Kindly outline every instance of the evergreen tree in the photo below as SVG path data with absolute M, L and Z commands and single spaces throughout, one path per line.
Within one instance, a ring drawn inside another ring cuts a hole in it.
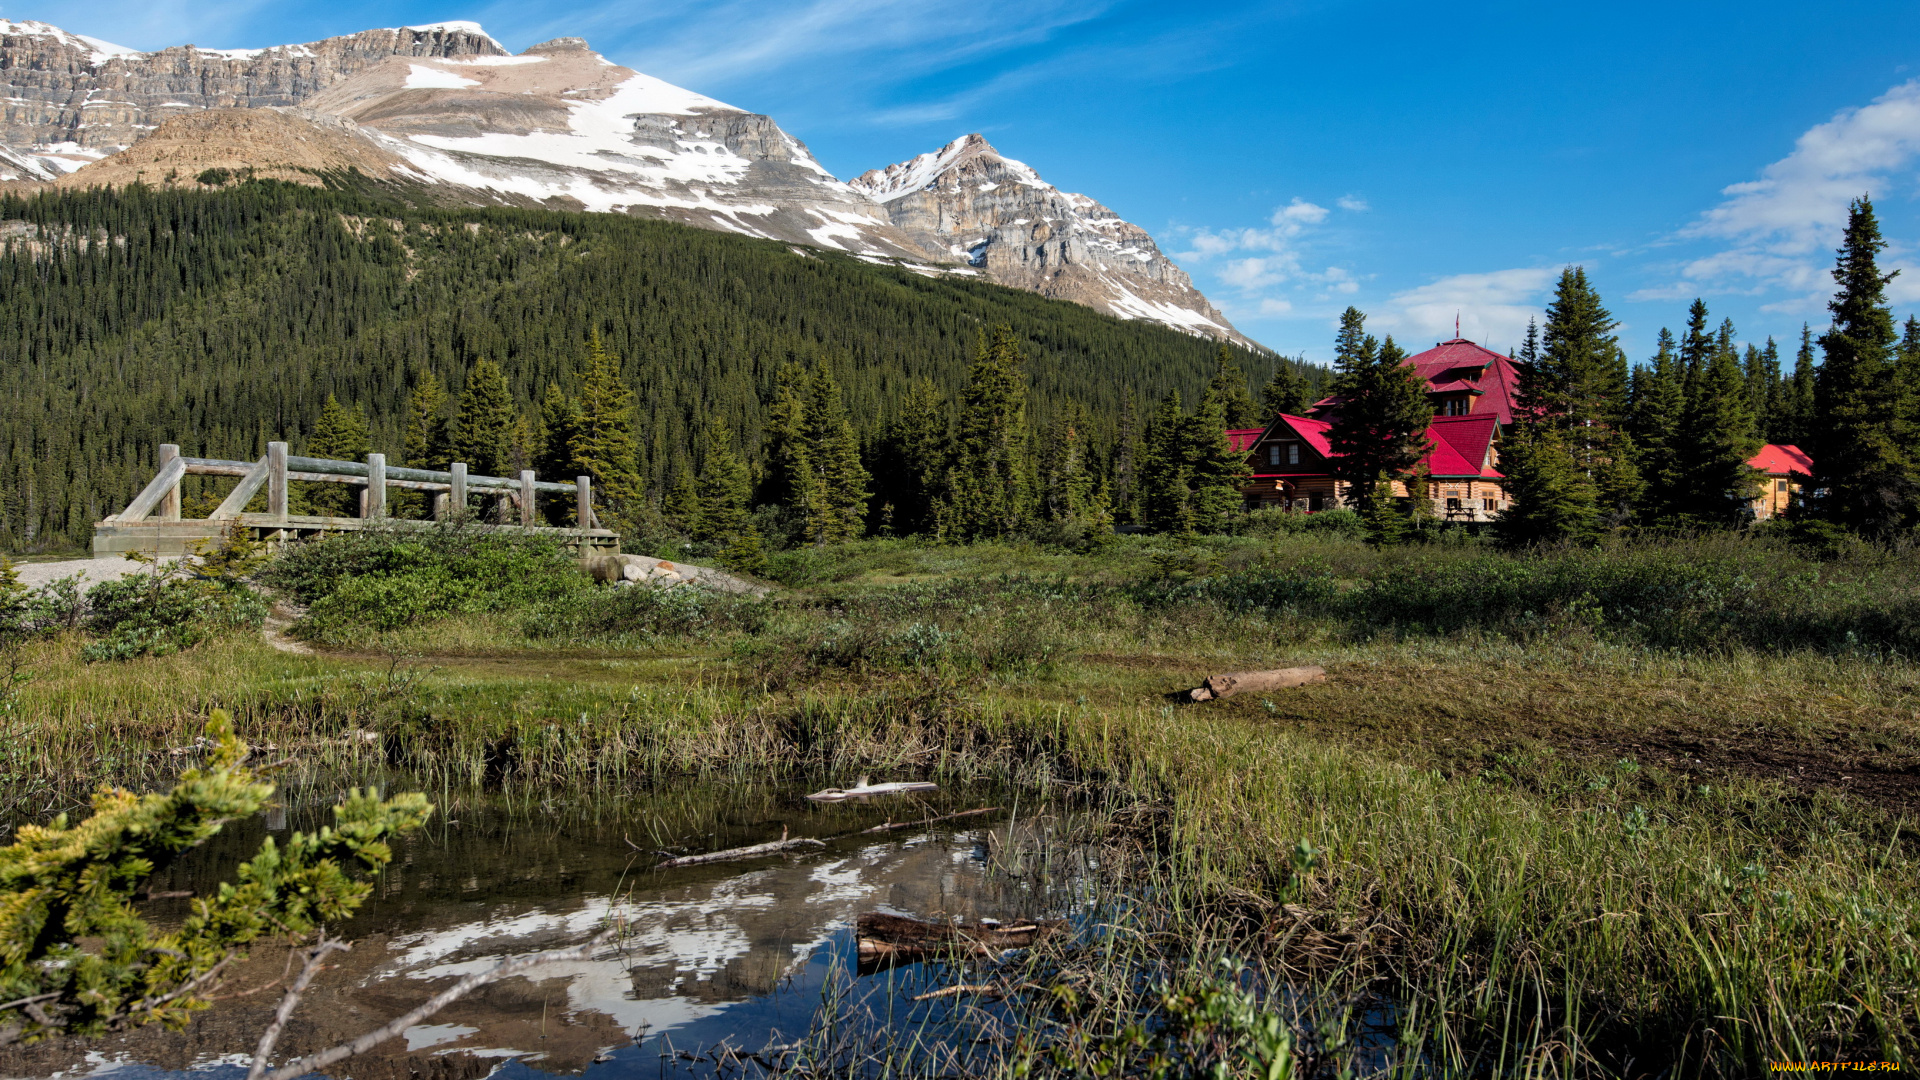
M 642 483 L 637 469 L 634 429 L 634 395 L 622 379 L 620 361 L 606 349 L 597 330 L 589 338 L 579 406 L 579 422 L 571 452 L 576 475 L 592 476 L 597 501 L 607 506 L 606 518 L 611 526 L 633 534 L 645 511 Z
M 574 480 L 572 472 L 574 466 L 572 447 L 578 441 L 581 416 L 579 405 L 565 393 L 557 382 L 550 382 L 539 406 L 538 425 L 540 451 L 531 466 L 541 479 L 562 482 Z
M 1630 422 L 1632 432 L 1638 445 L 1646 483 L 1642 504 L 1643 516 L 1651 520 L 1672 520 L 1682 512 L 1680 485 L 1681 432 L 1686 403 L 1684 374 L 1671 332 L 1663 327 L 1658 334 L 1656 353 L 1647 365 L 1637 370 Z
M 445 470 L 451 461 L 451 442 L 446 413 L 447 398 L 443 385 L 431 368 L 422 363 L 418 369 L 414 387 L 408 397 L 403 446 L 403 463 L 406 467 L 434 470 Z
M 804 435 L 807 461 L 813 473 L 812 489 L 816 494 L 806 520 L 806 539 L 817 545 L 846 542 L 860 536 L 867 508 L 869 475 L 861 462 L 859 444 L 841 396 L 841 391 L 824 357 L 818 359 L 808 380 L 804 416 Z
M 1246 374 L 1233 361 L 1232 349 L 1223 342 L 1217 352 L 1215 369 L 1206 392 L 1223 402 L 1225 419 L 1228 427 L 1241 429 L 1264 425 L 1271 419 L 1249 394 Z
M 947 427 L 944 404 L 937 388 L 925 379 L 910 382 L 897 416 L 890 422 L 880 442 L 875 461 L 876 499 L 891 510 L 891 528 L 895 534 L 906 536 L 930 533 L 934 527 L 933 512 L 946 473 Z
M 1187 423 L 1178 392 L 1174 391 L 1165 397 L 1148 421 L 1143 441 L 1138 501 L 1140 523 L 1155 532 L 1188 536 L 1195 531 L 1196 517 L 1192 499 L 1192 468 L 1186 439 Z
M 1245 452 L 1234 450 L 1226 434 L 1231 397 L 1209 388 L 1193 416 L 1186 418 L 1183 446 L 1190 486 L 1194 528 L 1203 533 L 1224 532 L 1231 515 L 1243 506 L 1242 487 L 1251 473 Z
M 1510 507 L 1495 520 L 1494 533 L 1504 545 L 1518 547 L 1541 543 L 1589 540 L 1599 531 L 1599 516 L 1595 502 L 1596 486 L 1587 480 L 1566 441 L 1567 431 L 1552 423 L 1532 422 L 1517 424 L 1500 457 Z
M 1003 325 L 982 336 L 962 399 L 955 435 L 953 461 L 946 486 L 949 495 L 940 510 L 941 534 L 954 540 L 1005 536 L 1018 531 L 1029 517 L 1031 500 L 1029 481 L 1032 471 L 1026 414 L 1027 380 L 1017 339 L 1011 328 Z
M 664 495 L 662 509 L 666 523 L 677 532 L 693 537 L 701 532 L 701 490 L 692 468 L 686 458 L 682 456 L 673 474 L 673 478 Z
M 1674 507 L 1676 519 L 1705 526 L 1728 526 L 1741 523 L 1755 492 L 1758 474 L 1746 463 L 1760 447 L 1747 404 L 1747 389 L 1734 348 L 1729 340 L 1718 343 L 1693 381 L 1681 422 Z
M 1143 453 L 1137 396 L 1130 390 L 1123 400 L 1113 451 L 1110 494 L 1116 520 L 1129 524 L 1141 524 L 1138 502 L 1139 482 L 1138 472 Z
M 504 373 L 496 362 L 484 358 L 475 362 L 470 370 L 451 434 L 453 459 L 466 463 L 470 475 L 504 477 L 510 470 L 512 441 L 516 412 Z
M 702 459 L 695 492 L 695 505 L 690 532 L 694 540 L 724 548 L 750 528 L 748 509 L 752 488 L 746 467 L 734 449 L 731 429 L 723 417 L 710 414 L 704 426 Z
M 1312 388 L 1293 363 L 1284 357 L 1276 360 L 1274 374 L 1262 391 L 1263 415 L 1259 423 L 1269 425 L 1276 414 L 1303 415 L 1315 400 Z
M 1885 299 L 1885 287 L 1898 272 L 1881 274 L 1876 257 L 1884 245 L 1870 201 L 1864 196 L 1853 203 L 1834 275 L 1840 289 L 1829 306 L 1833 316 L 1832 328 L 1819 339 L 1826 357 L 1815 378 L 1816 414 L 1812 434 L 1817 514 L 1873 537 L 1887 537 L 1911 527 L 1916 513 L 1916 466 L 1911 403 L 1901 384 L 1894 323 Z
M 1430 449 L 1427 434 L 1433 415 L 1425 383 L 1411 366 L 1403 364 L 1406 354 L 1389 338 L 1382 344 L 1364 332 L 1365 315 L 1351 306 L 1343 313 L 1336 343 L 1337 379 L 1333 390 L 1339 401 L 1328 433 L 1336 476 L 1348 484 L 1348 498 L 1364 509 L 1369 507 L 1379 479 L 1401 480 L 1413 471 Z
M 366 418 L 358 409 L 349 411 L 330 392 L 305 446 L 306 456 L 343 461 L 361 462 L 373 450 Z M 289 507 L 296 513 L 309 513 L 327 516 L 357 516 L 359 488 L 346 485 L 327 483 L 301 484 L 304 497 L 290 500 L 300 505 Z
M 760 502 L 789 508 L 803 520 L 810 520 L 819 513 L 819 495 L 815 482 L 816 473 L 808 438 L 807 405 L 809 382 L 806 368 L 797 361 L 790 359 L 777 371 L 773 394 L 762 423 L 765 469 L 759 497 Z
M 1754 419 L 1754 431 L 1763 441 L 1776 424 L 1782 397 L 1779 351 L 1777 343 L 1770 335 L 1763 349 L 1749 344 L 1744 353 L 1742 364 L 1749 410 Z
M 1805 447 L 1812 445 L 1812 426 L 1816 410 L 1816 373 L 1813 342 L 1810 327 L 1803 323 L 1802 337 L 1791 376 L 1784 381 L 1783 394 L 1784 404 L 1776 426 L 1770 435 L 1770 441 Z
M 1527 542 L 1593 535 L 1603 514 L 1611 525 L 1625 520 L 1641 488 L 1630 436 L 1624 428 L 1627 411 L 1627 363 L 1612 332 L 1617 325 L 1580 267 L 1570 267 L 1561 273 L 1539 342 L 1535 362 L 1521 366 L 1515 428 L 1541 428 L 1540 438 L 1521 438 L 1503 460 L 1507 472 L 1531 468 L 1536 472 L 1509 486 L 1510 512 Z M 1566 517 L 1569 508 L 1589 507 L 1597 519 L 1574 522 Z M 1583 490 L 1560 492 L 1550 489 L 1550 484 L 1568 482 Z M 1536 511 L 1519 500 L 1544 499 L 1548 505 Z M 1571 455 L 1572 471 L 1559 468 L 1559 454 Z M 1553 522 L 1566 530 L 1560 537 L 1542 531 Z M 1536 348 L 1529 334 L 1529 352 Z
M 1392 483 L 1383 477 L 1370 484 L 1369 496 L 1362 505 L 1361 516 L 1368 543 L 1376 546 L 1391 546 L 1405 542 L 1409 535 L 1409 514 L 1399 506 L 1392 494 Z

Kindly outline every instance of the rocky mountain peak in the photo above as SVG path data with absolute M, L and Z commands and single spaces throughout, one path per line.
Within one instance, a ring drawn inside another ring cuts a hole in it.
M 997 282 L 1081 303 L 1123 318 L 1160 322 L 1184 331 L 1249 344 L 1160 249 L 1148 233 L 1087 196 L 1059 191 L 1025 163 L 1003 156 L 979 133 L 970 133 L 926 154 L 858 176 L 849 185 L 884 206 L 894 224 L 925 249 L 964 260 Z

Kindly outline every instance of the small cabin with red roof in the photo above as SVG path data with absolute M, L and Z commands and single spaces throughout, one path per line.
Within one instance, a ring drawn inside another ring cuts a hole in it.
M 1766 519 L 1785 511 L 1803 484 L 1811 479 L 1813 463 L 1809 455 L 1792 444 L 1767 444 L 1754 456 L 1748 460 L 1748 465 L 1765 475 L 1764 485 L 1759 495 L 1752 500 L 1751 506 L 1756 519 Z
M 1242 429 L 1226 432 L 1233 447 L 1247 452 L 1252 475 L 1241 490 L 1248 508 L 1275 507 L 1309 513 L 1337 507 L 1346 502 L 1348 483 L 1335 479 L 1333 463 L 1336 455 L 1327 439 L 1331 424 L 1325 420 L 1281 414 L 1266 429 Z M 1493 412 L 1477 415 L 1435 416 L 1427 431 L 1429 450 L 1422 462 L 1435 514 L 1452 521 L 1489 521 L 1507 506 L 1502 474 L 1497 469 L 1500 426 Z M 1407 498 L 1406 486 L 1396 481 L 1393 494 Z

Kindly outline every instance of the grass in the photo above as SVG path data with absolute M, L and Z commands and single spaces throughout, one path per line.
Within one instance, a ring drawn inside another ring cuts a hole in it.
M 323 637 L 358 647 L 297 657 L 237 635 L 173 656 L 82 666 L 74 635 L 30 645 L 4 770 L 39 782 L 17 813 L 44 810 L 95 778 L 158 783 L 211 705 L 232 708 L 248 736 L 318 773 L 404 767 L 441 785 L 572 792 L 664 783 L 678 776 L 923 775 L 1068 793 L 1101 810 L 1102 841 L 1124 852 L 1126 887 L 1109 882 L 1116 932 L 1035 956 L 1047 979 L 1130 1005 L 1097 1015 L 1053 993 L 1008 1003 L 1039 1042 L 1007 1047 L 1002 1066 L 1089 1073 L 1103 1053 L 1143 1070 L 1153 1047 L 1125 1034 L 1129 1016 L 1168 1017 L 1156 975 L 1178 981 L 1228 952 L 1288 986 L 1303 1040 L 1329 1069 L 1353 1051 L 1313 1027 L 1387 1009 L 1397 1047 L 1376 1065 L 1480 1075 L 1749 1075 L 1771 1060 L 1853 1056 L 1901 1062 L 1920 1031 L 1916 1005 L 1914 777 L 1920 774 L 1920 668 L 1907 658 L 1913 568 L 1872 551 L 1825 563 L 1760 539 L 1719 537 L 1513 558 L 1464 543 L 1380 552 L 1337 537 L 1130 539 L 1081 555 L 1010 544 L 950 549 L 883 540 L 793 558 L 781 573 L 804 585 L 768 600 L 559 586 L 451 605 L 437 621 L 355 618 L 339 604 Z M 1276 695 L 1179 708 L 1164 697 L 1212 671 L 1322 662 L 1328 682 Z

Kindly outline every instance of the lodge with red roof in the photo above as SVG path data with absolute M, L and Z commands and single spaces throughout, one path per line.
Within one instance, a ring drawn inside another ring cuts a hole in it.
M 1491 522 L 1509 504 L 1498 462 L 1502 431 L 1512 423 L 1520 372 L 1514 360 L 1457 336 L 1406 360 L 1426 382 L 1435 413 L 1427 432 L 1429 449 L 1421 464 L 1435 515 L 1450 521 Z M 1311 405 L 1306 416 L 1279 415 L 1265 428 L 1231 430 L 1226 433 L 1234 449 L 1246 452 L 1253 473 L 1241 489 L 1247 508 L 1275 507 L 1312 513 L 1346 504 L 1348 483 L 1335 479 L 1328 433 L 1340 403 L 1336 396 Z M 1756 519 L 1782 513 L 1812 474 L 1812 460 L 1796 446 L 1768 444 L 1748 463 L 1765 475 L 1765 488 L 1752 504 Z M 1405 483 L 1394 482 L 1395 497 L 1409 497 Z

